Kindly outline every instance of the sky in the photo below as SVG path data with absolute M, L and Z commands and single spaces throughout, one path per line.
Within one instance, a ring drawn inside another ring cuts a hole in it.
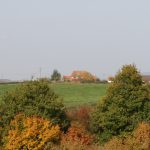
M 100 78 L 103 79 L 115 74 L 122 66 L 122 65 L 134 63 L 142 73 L 150 72 L 149 58 L 150 56 L 150 0 L 67 0 L 0 0 L 0 78 L 5 78 L 15 80 L 30 79 L 32 76 L 39 77 L 41 72 L 41 77 L 49 77 L 54 69 L 56 69 L 63 75 L 68 75 L 74 70 L 86 70 L 96 75 Z

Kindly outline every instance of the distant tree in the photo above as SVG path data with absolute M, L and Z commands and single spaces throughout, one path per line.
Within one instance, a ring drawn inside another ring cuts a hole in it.
M 134 130 L 134 129 L 137 125 L 139 123 L 143 121 L 148 122 L 150 122 L 150 103 L 149 88 L 146 86 L 142 84 L 142 77 L 135 66 L 133 65 L 125 65 L 117 74 L 115 77 L 113 82 L 108 89 L 107 94 L 101 101 L 98 105 L 96 110 L 93 114 L 92 117 L 92 126 L 94 131 L 98 136 L 99 137 L 101 142 L 103 142 L 107 141 L 113 136 L 123 135 L 124 133 L 128 133 Z
M 91 72 L 85 71 L 74 71 L 71 76 L 81 82 L 86 83 L 90 83 L 95 82 L 99 79 L 98 78 L 90 73 Z
M 81 82 L 96 82 L 97 79 L 96 76 L 92 75 L 90 72 L 84 71 L 81 75 Z
M 60 81 L 61 79 L 61 74 L 55 69 L 52 74 L 51 77 L 51 81 Z

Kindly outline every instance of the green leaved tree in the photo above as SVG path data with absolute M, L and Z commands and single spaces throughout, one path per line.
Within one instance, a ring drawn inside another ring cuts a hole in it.
M 61 74 L 56 70 L 54 70 L 51 76 L 51 81 L 60 81 L 61 79 Z
M 39 80 L 41 81 L 32 81 L 24 83 L 21 85 L 15 90 L 4 95 L 3 100 L 4 104 L 0 106 L 0 128 L 3 130 L 0 130 L 0 135 L 6 134 L 7 133 L 10 122 L 17 114 L 22 113 L 26 115 L 27 116 L 37 116 L 41 117 L 45 119 L 50 119 L 53 124 L 58 124 L 61 128 L 61 130 L 66 131 L 70 124 L 69 120 L 68 120 L 65 112 L 65 108 L 62 102 L 62 99 L 50 88 L 48 83 L 44 80 Z
M 123 135 L 130 132 L 134 130 L 138 123 L 143 121 L 148 122 L 150 122 L 150 103 L 149 88 L 145 85 L 143 85 L 141 76 L 135 65 L 125 65 L 117 74 L 114 79 L 114 81 L 110 86 L 108 89 L 107 94 L 100 102 L 97 107 L 95 111 L 92 115 L 92 127 L 93 131 L 97 134 L 101 142 L 103 142 L 107 141 L 113 136 Z

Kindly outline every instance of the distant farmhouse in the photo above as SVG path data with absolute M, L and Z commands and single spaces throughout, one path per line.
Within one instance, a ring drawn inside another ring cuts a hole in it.
M 142 75 L 142 79 L 144 83 L 150 83 L 150 75 Z
M 71 75 L 67 75 L 63 76 L 63 79 L 64 81 L 75 82 L 90 81 L 95 82 L 97 79 L 98 78 L 94 75 L 93 75 L 90 73 L 86 71 L 73 71 Z

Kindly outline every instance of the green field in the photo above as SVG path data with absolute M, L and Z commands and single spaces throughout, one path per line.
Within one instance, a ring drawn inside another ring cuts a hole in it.
M 14 90 L 17 86 L 17 84 L 0 84 L 0 102 L 1 104 L 1 99 L 4 94 L 9 91 Z
M 101 97 L 105 95 L 107 86 L 109 85 L 105 84 L 89 84 L 71 83 L 57 83 L 53 84 L 50 84 L 50 87 L 64 100 L 64 104 L 68 107 L 83 105 L 87 105 L 94 104 L 99 100 L 100 100 Z M 16 88 L 17 86 L 17 84 L 1 84 L 0 87 L 0 99 L 4 93 L 8 91 L 10 91 Z

